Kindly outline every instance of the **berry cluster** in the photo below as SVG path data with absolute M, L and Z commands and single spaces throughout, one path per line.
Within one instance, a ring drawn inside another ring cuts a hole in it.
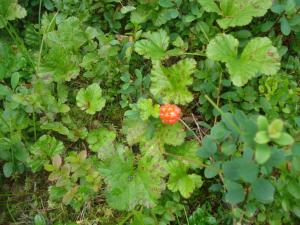
M 171 124 L 171 125 L 176 123 L 180 118 L 181 113 L 181 109 L 178 106 L 170 104 L 165 104 L 160 107 L 160 119 L 161 119 L 163 123 L 167 124 Z

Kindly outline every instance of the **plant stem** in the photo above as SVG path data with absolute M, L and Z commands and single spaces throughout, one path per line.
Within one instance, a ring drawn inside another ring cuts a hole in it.
M 242 134 L 242 132 L 239 128 L 232 120 L 232 119 L 229 118 L 212 100 L 209 96 L 205 95 L 205 97 L 215 108 L 224 118 L 226 120 L 227 120 L 228 123 L 236 129 L 239 134 Z
M 134 211 L 133 211 L 129 213 L 128 213 L 126 217 L 119 223 L 118 224 L 118 225 L 122 225 L 126 223 L 125 222 L 131 218 L 134 214 Z
M 201 140 L 193 130 L 181 119 L 180 118 L 180 122 L 189 130 L 190 130 L 198 141 L 200 143 L 202 143 Z

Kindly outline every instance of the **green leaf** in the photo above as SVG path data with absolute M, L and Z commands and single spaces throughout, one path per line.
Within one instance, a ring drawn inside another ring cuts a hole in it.
M 6 162 L 3 166 L 3 172 L 4 176 L 8 178 L 9 177 L 12 175 L 14 168 L 14 166 L 12 162 Z
M 166 9 L 162 9 L 158 14 L 155 20 L 154 21 L 154 25 L 158 27 L 159 27 L 171 20 L 177 18 L 179 16 L 179 12 L 177 8 L 168 8 Z
M 237 49 L 239 44 L 237 39 L 230 35 L 220 34 L 211 40 L 207 48 L 207 55 L 210 59 L 226 63 L 226 67 L 229 69 L 230 77 L 234 85 L 239 86 L 243 86 L 252 78 L 258 73 L 262 73 L 267 75 L 271 75 L 276 74 L 280 67 L 280 60 L 279 55 L 276 48 L 272 46 L 271 40 L 267 38 L 255 38 L 250 41 L 246 46 L 239 57 L 237 53 Z
M 138 204 L 148 208 L 156 206 L 157 202 L 162 192 L 165 188 L 164 176 L 166 176 L 165 161 L 159 158 L 147 157 L 142 157 L 136 164 L 134 161 L 134 157 L 131 152 L 121 150 L 124 152 L 113 155 L 110 160 L 106 160 L 101 169 L 101 174 L 105 177 L 106 187 L 106 195 L 108 204 L 113 208 L 120 210 L 133 210 Z
M 217 163 L 214 163 L 205 168 L 204 173 L 205 177 L 208 178 L 212 178 L 216 176 L 220 171 L 221 163 L 219 162 L 215 162 Z
M 255 155 L 255 159 L 259 164 L 263 164 L 268 161 L 271 156 L 271 148 L 267 145 L 261 144 L 256 146 Z
M 224 163 L 223 164 L 224 176 L 226 179 L 235 181 L 242 180 L 249 183 L 253 182 L 257 178 L 259 170 L 258 167 L 253 161 L 242 158 L 236 158 L 232 160 Z
M 56 47 L 58 46 L 65 49 L 72 50 L 77 50 L 88 40 L 88 36 L 84 29 L 83 28 L 79 19 L 75 17 L 70 17 L 65 20 L 61 21 L 63 22 L 58 25 L 58 30 L 47 33 L 46 37 L 45 38 L 47 44 L 52 47 Z
M 201 157 L 205 158 L 209 158 L 211 156 L 215 153 L 217 152 L 217 146 L 215 142 L 210 138 L 209 137 L 205 137 L 202 142 L 202 145 L 198 151 L 198 155 Z
M 203 183 L 201 176 L 194 174 L 188 174 L 187 171 L 188 168 L 183 164 L 178 161 L 171 161 L 168 165 L 168 169 L 170 174 L 167 186 L 170 190 L 174 192 L 179 191 L 181 195 L 185 198 L 189 198 L 196 187 L 197 188 L 201 187 Z
M 166 56 L 166 52 L 169 45 L 169 37 L 166 31 L 162 30 L 157 31 L 159 32 L 149 32 L 144 35 L 146 39 L 141 40 L 136 42 L 135 45 L 135 50 L 138 54 L 142 55 L 146 58 L 155 60 L 159 60 L 165 57 Z
M 34 225 L 46 225 L 46 223 L 45 219 L 41 214 L 37 214 L 36 216 L 35 214 L 34 221 Z
M 271 182 L 263 178 L 258 178 L 252 185 L 251 193 L 256 200 L 263 203 L 270 203 L 273 201 L 274 197 L 275 188 L 273 186 Z
M 80 61 L 79 57 L 66 50 L 60 46 L 53 46 L 49 51 L 43 58 L 38 72 L 38 76 L 48 83 L 55 81 L 61 83 L 75 78 L 79 75 L 80 71 L 79 65 Z
M 262 115 L 258 116 L 257 121 L 257 123 L 258 129 L 262 131 L 263 130 L 267 130 L 269 125 L 267 118 L 264 116 L 260 116 Z
M 1 28 L 5 27 L 8 22 L 8 21 L 12 21 L 12 20 L 24 18 L 27 14 L 26 10 L 18 4 L 18 0 L 0 0 L 0 28 Z
M 19 73 L 17 71 L 15 74 L 14 72 L 11 78 L 11 85 L 12 89 L 15 89 L 19 83 L 20 77 Z
M 221 149 L 222 153 L 223 153 L 227 156 L 229 156 L 233 154 L 235 151 L 236 153 L 237 147 L 235 144 L 236 143 L 230 142 L 224 142 L 221 147 Z
M 246 0 L 248 1 L 240 0 L 224 0 L 220 1 L 214 0 L 197 0 L 203 7 L 207 12 L 215 12 L 222 16 L 223 18 L 217 20 L 217 21 L 221 28 L 226 29 L 229 27 L 242 26 L 249 24 L 252 21 L 253 17 L 260 17 L 266 14 L 267 10 L 272 6 L 272 0 Z M 216 2 L 220 2 L 219 8 Z
M 88 144 L 90 149 L 95 152 L 98 152 L 98 156 L 101 158 L 105 157 L 105 155 L 109 154 L 111 150 L 114 146 L 113 147 L 113 143 L 116 137 L 116 133 L 105 128 L 98 128 L 100 129 L 96 129 L 89 132 L 87 139 Z
M 127 5 L 129 6 L 124 6 L 121 8 L 121 12 L 122 14 L 126 14 L 127 13 L 135 10 L 136 8 L 133 6 Z
M 157 118 L 159 117 L 160 107 L 158 104 L 153 104 L 153 103 L 152 99 L 140 99 L 137 104 L 138 109 L 139 107 L 140 112 L 140 116 L 142 120 L 148 120 L 148 118 L 152 116 L 152 117 Z
M 279 119 L 276 119 L 271 122 L 271 123 L 268 127 L 268 133 L 270 138 L 275 139 L 279 138 L 281 135 L 281 133 L 283 129 L 284 125 L 283 121 Z
M 220 61 L 226 63 L 228 63 L 232 61 L 237 58 L 237 55 L 239 43 L 237 39 L 235 39 L 232 35 L 220 34 L 210 41 L 208 46 L 207 47 L 207 56 L 208 58 L 216 61 Z
M 287 188 L 288 192 L 296 199 L 300 199 L 300 187 L 299 183 L 296 182 L 296 181 L 292 181 L 288 183 Z
M 49 122 L 51 123 L 46 123 L 41 126 L 41 129 L 47 130 L 51 130 L 63 135 L 69 136 L 70 134 L 70 132 L 68 128 L 61 123 L 59 122 Z
M 168 144 L 170 145 L 177 146 L 183 144 L 184 140 L 186 136 L 184 128 L 182 124 L 181 123 L 177 123 L 173 125 L 170 125 L 162 124 L 157 132 L 156 138 L 164 144 Z
M 265 144 L 269 142 L 270 140 L 270 139 L 267 132 L 265 131 L 259 131 L 258 133 L 257 131 L 255 138 L 255 142 L 259 144 Z
M 283 132 L 279 138 L 272 140 L 276 143 L 281 146 L 283 146 L 292 145 L 294 142 L 294 140 L 292 136 L 287 133 Z
M 144 138 L 144 134 L 148 126 L 148 124 L 138 117 L 131 118 L 129 117 L 125 117 L 124 122 L 122 129 L 122 133 L 126 135 L 126 139 L 128 144 L 131 145 L 135 144 L 143 140 Z
M 172 102 L 176 104 L 180 104 L 184 105 L 192 101 L 193 97 L 192 93 L 188 90 L 188 86 L 192 84 L 193 80 L 191 76 L 195 71 L 196 67 L 196 63 L 194 59 L 185 59 L 180 61 L 174 65 L 170 67 L 165 67 L 159 62 L 154 62 L 153 68 L 151 74 L 151 81 L 152 81 L 150 89 L 151 93 L 158 99 L 161 98 L 164 103 L 170 103 Z
M 235 182 L 229 181 L 225 181 L 225 186 L 227 190 L 227 191 L 225 195 L 225 200 L 229 203 L 233 205 L 237 204 L 243 201 L 245 197 L 245 193 L 243 188 L 242 185 Z
M 165 8 L 169 8 L 174 6 L 174 2 L 171 0 L 159 0 L 159 5 Z
M 179 156 L 183 159 L 182 160 L 181 162 L 192 167 L 194 169 L 201 167 L 202 161 L 197 155 L 197 152 L 199 148 L 199 145 L 197 141 L 184 141 L 183 144 L 182 144 L 178 146 L 170 146 L 170 148 L 167 148 L 166 151 L 170 153 L 172 153 L 172 155 Z
M 56 155 L 58 155 L 62 153 L 64 149 L 64 146 L 62 142 L 55 139 L 55 138 L 48 135 L 42 135 L 37 141 L 34 145 L 31 146 L 30 150 L 31 156 L 28 162 L 28 163 L 34 173 L 40 170 L 45 164 L 49 163 L 52 158 Z
M 289 23 L 285 16 L 284 16 L 280 18 L 280 22 L 281 32 L 286 36 L 288 36 L 291 32 L 291 28 Z
M 81 88 L 77 94 L 76 99 L 77 105 L 80 109 L 85 111 L 87 113 L 92 115 L 102 110 L 102 109 L 105 105 L 106 101 L 102 96 L 102 90 L 98 84 L 96 83 L 94 83 L 90 85 L 86 88 L 87 89 Z
M 205 11 L 210 12 L 214 12 L 219 14 L 223 14 L 222 13 L 220 9 L 217 4 L 216 4 L 214 0 L 198 0 L 198 1 Z

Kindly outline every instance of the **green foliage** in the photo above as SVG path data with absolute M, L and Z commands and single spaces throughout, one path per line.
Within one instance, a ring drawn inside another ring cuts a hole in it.
M 102 110 L 102 109 L 105 105 L 106 100 L 102 98 L 102 90 L 98 84 L 95 83 L 90 85 L 85 89 L 80 89 L 76 97 L 77 106 L 82 110 L 83 110 L 87 113 L 92 115 Z
M 174 102 L 176 104 L 180 104 L 184 105 L 192 101 L 193 97 L 191 93 L 188 89 L 188 86 L 192 84 L 193 80 L 191 76 L 195 71 L 196 63 L 193 59 L 185 59 L 180 61 L 174 65 L 170 67 L 166 67 L 162 65 L 158 62 L 155 62 L 151 73 L 152 77 L 151 78 L 152 84 L 150 88 L 151 93 L 159 99 L 162 99 L 163 102 L 166 103 Z
M 0 0 L 0 197 L 0 224 L 20 223 L 27 224 L 140 224 L 157 225 L 182 224 L 298 224 L 300 216 L 299 192 L 300 158 L 299 76 L 300 72 L 300 37 L 299 0 L 221 0 L 133 0 L 129 1 L 109 0 L 31 0 L 17 1 Z M 177 104 L 181 109 L 181 118 L 173 125 L 161 123 L 159 107 L 163 104 Z
M 140 116 L 143 121 L 148 120 L 150 116 L 155 117 L 153 118 L 158 118 L 159 116 L 159 105 L 157 104 L 153 104 L 153 103 L 152 99 L 140 99 L 138 103 L 137 102 L 137 106 L 140 112 Z
M 181 195 L 185 198 L 189 198 L 194 189 L 197 188 L 201 187 L 203 183 L 201 176 L 194 174 L 188 174 L 187 171 L 188 167 L 183 164 L 177 161 L 170 161 L 172 162 L 168 163 L 168 168 L 170 175 L 167 186 L 170 190 L 174 192 L 179 191 Z
M 240 56 L 238 56 L 238 49 L 239 43 L 237 39 L 230 35 L 225 35 L 221 34 L 223 35 L 219 35 L 209 43 L 207 50 L 207 54 L 208 58 L 226 63 L 226 67 L 228 68 L 233 84 L 237 86 L 242 86 L 244 85 L 259 72 L 268 75 L 274 75 L 279 69 L 280 65 L 280 61 L 278 53 L 276 48 L 272 46 L 272 42 L 267 38 L 256 38 L 251 40 L 246 46 Z
M 96 129 L 89 132 L 87 139 L 88 144 L 90 149 L 95 152 L 98 152 L 98 156 L 102 158 L 104 156 L 108 154 L 113 148 L 112 144 L 116 137 L 116 136 L 115 132 L 107 130 L 106 128 L 98 128 L 100 129 Z
M 158 199 L 165 188 L 165 184 L 163 178 L 166 174 L 165 161 L 155 158 L 145 156 L 141 158 L 136 166 L 134 164 L 134 155 L 125 149 L 119 149 L 120 153 L 116 152 L 111 159 L 106 162 L 101 169 L 103 175 L 108 186 L 106 194 L 109 205 L 114 208 L 121 210 L 129 210 L 134 209 L 138 204 L 148 208 L 155 206 Z
M 28 163 L 31 168 L 32 172 L 38 172 L 44 165 L 49 163 L 49 162 L 54 156 L 59 155 L 63 153 L 64 147 L 63 143 L 62 142 L 57 140 L 53 137 L 47 135 L 43 135 L 43 136 L 39 138 L 37 142 L 31 147 L 30 151 L 32 155 Z
M 236 0 L 228 0 L 220 2 L 219 7 L 215 0 L 197 0 L 207 12 L 213 12 L 218 14 L 224 18 L 216 20 L 222 29 L 226 29 L 229 27 L 242 26 L 246 25 L 250 23 L 253 17 L 260 17 L 266 14 L 267 10 L 272 6 L 272 0 L 252 0 L 248 1 Z
M 1 0 L 0 3 L 0 28 L 4 28 L 6 26 L 8 22 L 12 20 L 24 18 L 27 14 L 26 10 L 20 5 L 18 4 L 18 0 Z

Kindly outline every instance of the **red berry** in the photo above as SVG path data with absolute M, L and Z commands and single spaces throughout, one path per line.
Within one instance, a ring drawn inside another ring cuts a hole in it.
M 171 125 L 176 123 L 180 118 L 181 114 L 181 110 L 178 106 L 170 104 L 165 104 L 160 107 L 160 117 L 163 123 L 167 124 L 171 124 Z

